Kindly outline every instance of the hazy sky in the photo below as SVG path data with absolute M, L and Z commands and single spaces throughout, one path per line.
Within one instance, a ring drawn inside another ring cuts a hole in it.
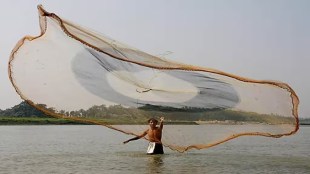
M 113 0 L 52 0 L 48 1 L 30 0 L 2 0 L 0 8 L 0 85 L 0 109 L 9 108 L 21 102 L 20 98 L 16 93 L 8 78 L 7 64 L 11 50 L 20 38 L 26 35 L 38 36 L 39 32 L 37 5 L 42 4 L 47 11 L 56 13 L 60 16 L 73 22 L 91 28 L 119 41 L 140 49 L 141 50 L 156 55 L 172 52 L 167 58 L 185 63 L 213 68 L 246 77 L 261 80 L 275 80 L 287 83 L 295 90 L 299 97 L 300 101 L 299 113 L 300 117 L 310 117 L 310 56 L 310 0 L 304 0 L 198 0 Z

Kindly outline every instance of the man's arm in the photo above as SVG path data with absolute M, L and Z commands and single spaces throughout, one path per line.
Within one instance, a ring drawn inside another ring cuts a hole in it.
M 160 129 L 164 129 L 163 128 L 164 117 L 161 117 L 160 120 Z
M 141 138 L 145 136 L 146 135 L 147 135 L 148 130 L 147 130 L 140 135 L 130 139 L 123 142 L 125 144 L 131 141 L 140 139 Z

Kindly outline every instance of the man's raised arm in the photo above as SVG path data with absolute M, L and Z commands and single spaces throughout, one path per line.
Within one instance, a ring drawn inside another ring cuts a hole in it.
M 164 117 L 161 117 L 160 120 L 160 129 L 164 129 L 163 128 Z

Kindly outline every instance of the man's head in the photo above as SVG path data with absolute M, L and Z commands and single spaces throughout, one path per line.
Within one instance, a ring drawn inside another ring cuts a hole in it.
M 156 126 L 158 122 L 159 121 L 154 118 L 150 118 L 148 121 L 149 125 L 152 127 L 156 127 Z

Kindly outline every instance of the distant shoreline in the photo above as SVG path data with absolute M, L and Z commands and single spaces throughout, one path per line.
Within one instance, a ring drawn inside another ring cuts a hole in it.
M 66 119 L 54 118 L 48 118 L 30 117 L 0 117 L 0 125 L 92 125 L 86 123 L 74 121 Z
M 57 118 L 39 117 L 0 117 L 0 125 L 94 125 L 94 124 L 82 122 L 75 121 L 68 119 Z M 236 123 L 230 122 L 205 122 L 201 121 L 201 123 L 196 121 L 170 121 L 166 121 L 165 124 L 168 125 L 190 125 L 209 124 L 224 124 L 222 125 L 229 124 L 233 124 L 237 125 Z M 300 126 L 310 126 L 310 123 L 300 123 Z
M 96 125 L 94 124 L 85 122 L 81 122 L 68 119 L 60 118 L 55 118 L 27 117 L 0 117 L 0 126 L 3 125 Z M 196 125 L 198 124 L 193 121 L 170 121 L 165 123 L 165 124 L 170 125 L 182 125 L 180 124 L 187 125 Z M 110 125 L 113 125 L 113 123 L 110 123 Z M 133 123 L 129 123 L 127 124 L 131 124 Z

